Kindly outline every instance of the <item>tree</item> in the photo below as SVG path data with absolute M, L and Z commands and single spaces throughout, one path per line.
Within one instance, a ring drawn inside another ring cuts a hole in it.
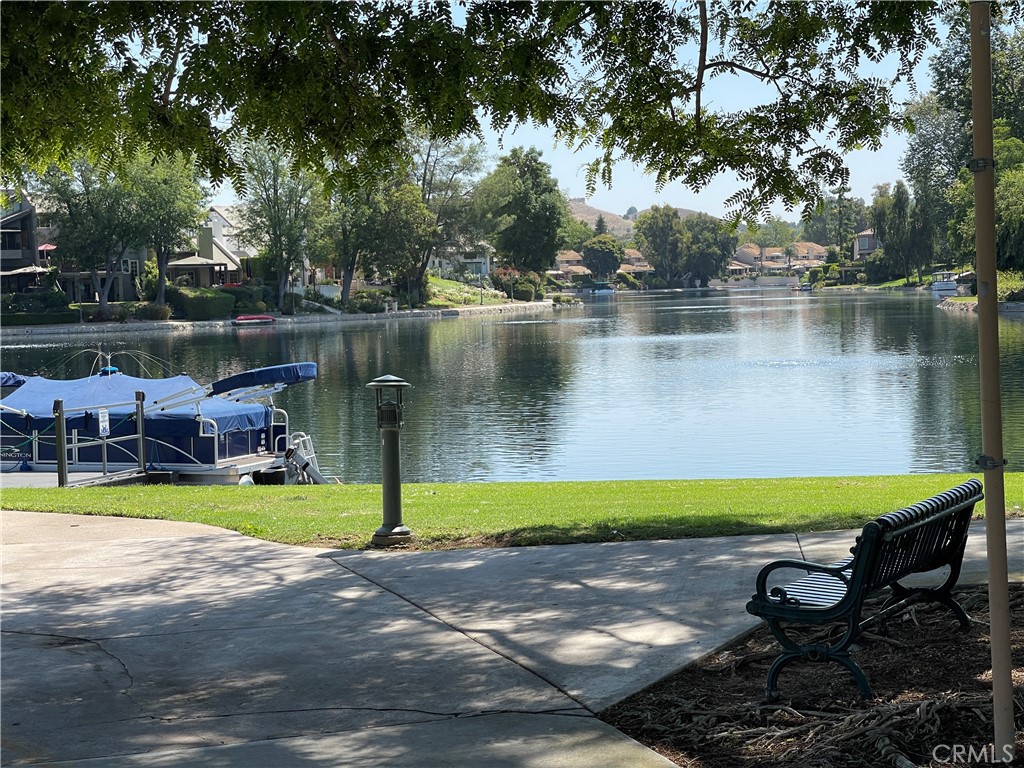
M 1024 163 L 1002 173 L 996 189 L 997 227 L 996 245 L 998 266 L 1007 270 L 1012 269 L 1024 271 Z
M 432 257 L 439 248 L 449 245 L 468 247 L 474 239 L 468 208 L 472 191 L 483 165 L 484 150 L 481 143 L 460 143 L 434 138 L 422 133 L 414 136 L 411 169 L 413 180 L 420 188 L 422 202 L 434 217 L 430 237 L 425 237 L 418 267 L 410 276 L 410 303 L 417 303 L 421 294 L 427 268 Z
M 762 248 L 778 247 L 783 249 L 795 243 L 797 231 L 791 224 L 778 217 L 773 216 L 765 223 L 753 228 L 749 232 L 751 240 Z
M 109 319 L 109 294 L 119 268 L 120 259 L 132 248 L 143 245 L 141 230 L 136 226 L 139 219 L 138 201 L 127 188 L 110 173 L 105 173 L 83 160 L 76 160 L 70 174 L 54 168 L 39 179 L 39 190 L 44 209 L 51 211 L 51 222 L 57 229 L 57 251 L 63 264 L 89 272 L 94 290 L 98 297 L 98 318 Z
M 608 232 L 606 223 L 602 214 L 599 214 L 595 222 L 594 231 L 596 236 L 604 235 Z
M 993 132 L 995 161 L 997 265 L 1004 269 L 1024 264 L 1024 258 L 1019 251 L 1014 252 L 1012 245 L 1016 240 L 1015 233 L 1021 225 L 1019 208 L 1016 203 L 1019 198 L 1020 169 L 1024 167 L 1024 142 L 1012 135 L 1005 120 L 995 121 Z M 973 261 L 975 232 L 974 213 L 974 179 L 968 170 L 962 169 L 958 178 L 948 190 L 946 198 L 953 212 L 949 225 L 948 236 L 959 263 L 969 263 Z
M 690 235 L 688 242 L 682 249 L 684 256 L 684 267 L 690 275 L 692 281 L 706 288 L 710 279 L 722 276 L 736 250 L 737 239 L 719 219 L 703 213 L 695 213 L 682 220 L 682 226 Z
M 635 225 L 635 237 L 638 248 L 650 264 L 655 268 L 657 275 L 671 285 L 679 283 L 686 271 L 684 260 L 684 250 L 689 247 L 690 232 L 683 227 L 677 209 L 670 205 L 656 205 L 638 216 Z
M 228 177 L 242 187 L 246 178 L 244 159 L 232 151 L 233 138 L 241 135 L 279 147 L 297 168 L 317 170 L 330 187 L 387 165 L 414 122 L 442 140 L 479 134 L 483 120 L 499 131 L 524 122 L 550 125 L 566 144 L 598 153 L 589 166 L 588 184 L 610 183 L 612 164 L 623 157 L 657 175 L 660 185 L 676 179 L 697 190 L 724 171 L 740 173 L 745 187 L 727 201 L 739 216 L 761 216 L 773 201 L 816 203 L 825 190 L 847 182 L 842 153 L 858 146 L 876 147 L 885 131 L 905 126 L 902 112 L 891 85 L 908 78 L 929 44 L 936 43 L 940 4 L 819 2 L 762 4 L 733 0 L 720 3 L 469 3 L 457 17 L 447 3 L 241 3 L 218 0 L 207 3 L 3 3 L 0 7 L 0 64 L 4 80 L 2 173 L 5 180 L 86 154 L 113 163 L 142 144 L 163 155 L 178 150 L 194 155 L 214 183 Z M 726 112 L 715 96 L 750 85 L 769 95 L 749 107 Z M 894 64 L 884 77 L 861 73 L 860 63 L 880 60 L 880 51 L 892 52 Z M 1014 3 L 1003 12 L 1020 15 Z
M 890 214 L 886 227 L 886 240 L 885 247 L 886 253 L 900 264 L 907 284 L 909 284 L 913 261 L 912 240 L 912 201 L 907 187 L 902 181 L 898 181 L 894 189 Z
M 383 189 L 371 198 L 363 234 L 365 249 L 362 259 L 365 271 L 393 279 L 399 286 L 408 288 L 418 273 L 424 245 L 434 234 L 434 215 L 424 203 L 420 187 L 411 183 L 400 183 L 393 187 Z
M 369 212 L 369 189 L 354 190 L 336 189 L 325 201 L 322 215 L 315 218 L 309 242 L 310 254 L 317 262 L 334 266 L 342 275 L 341 301 L 346 304 L 349 300 L 353 281 L 365 240 L 365 222 Z
M 283 151 L 264 144 L 251 144 L 245 153 L 246 195 L 243 211 L 242 239 L 258 248 L 277 277 L 277 303 L 282 309 L 286 308 L 285 297 L 289 283 L 304 266 L 307 244 L 314 221 L 314 210 L 320 191 L 316 179 L 308 173 L 301 171 L 293 172 L 288 158 Z
M 611 235 L 606 233 L 597 235 L 583 245 L 582 255 L 584 264 L 595 276 L 604 277 L 615 274 L 621 264 L 624 254 L 624 246 Z
M 126 170 L 126 185 L 138 202 L 135 223 L 141 243 L 153 249 L 156 255 L 157 277 L 155 304 L 164 305 L 168 261 L 175 252 L 189 249 L 201 223 L 206 199 L 193 163 L 179 153 L 169 157 L 155 158 L 146 153 L 140 153 L 130 160 Z
M 624 219 L 632 221 L 636 220 L 638 213 L 638 209 L 634 206 L 630 206 L 629 208 L 623 216 Z
M 495 235 L 495 246 L 499 256 L 510 266 L 524 272 L 543 272 L 553 266 L 566 224 L 571 218 L 568 203 L 551 174 L 550 166 L 540 160 L 542 154 L 535 148 L 526 149 L 514 148 L 510 154 L 500 159 L 498 167 L 492 173 L 488 187 L 496 190 L 500 204 L 494 213 L 501 223 Z
M 849 187 L 841 185 L 825 195 L 815 208 L 805 216 L 803 223 L 802 239 L 824 245 L 830 245 L 845 253 L 849 248 L 853 235 L 867 226 L 868 218 L 867 208 L 861 199 L 848 199 Z
M 581 219 L 575 219 L 570 217 L 566 222 L 560 235 L 560 246 L 564 249 L 569 249 L 581 252 L 585 243 L 596 235 L 595 230 L 586 222 Z

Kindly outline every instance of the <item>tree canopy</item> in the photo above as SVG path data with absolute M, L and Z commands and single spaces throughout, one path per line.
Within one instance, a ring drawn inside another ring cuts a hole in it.
M 412 124 L 440 139 L 478 136 L 486 123 L 497 132 L 520 123 L 548 124 L 567 145 L 592 153 L 588 184 L 610 183 L 614 162 L 627 158 L 656 175 L 660 184 L 677 180 L 697 190 L 719 173 L 735 172 L 745 186 L 726 202 L 738 215 L 761 216 L 779 199 L 788 206 L 817 201 L 823 190 L 847 183 L 842 153 L 857 147 L 876 147 L 886 131 L 907 126 L 890 86 L 908 77 L 935 35 L 941 7 L 932 2 L 854 3 L 838 0 L 762 4 L 736 0 L 715 3 L 465 2 L 371 2 L 275 3 L 214 1 L 206 3 L 122 3 L 6 2 L 0 5 L 0 63 L 4 80 L 2 173 L 6 182 L 86 154 L 105 168 L 143 144 L 156 154 L 186 151 L 214 183 L 230 178 L 242 190 L 246 179 L 244 160 L 234 149 L 239 139 L 263 141 L 286 152 L 297 166 L 317 171 L 330 187 L 387 165 Z M 752 105 L 734 107 L 726 96 L 740 88 L 757 94 Z M 888 76 L 865 75 L 863 64 L 894 60 Z

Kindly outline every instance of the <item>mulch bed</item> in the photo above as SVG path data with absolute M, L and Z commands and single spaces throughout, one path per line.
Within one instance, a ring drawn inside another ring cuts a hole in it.
M 782 698 L 778 704 L 764 704 L 766 670 L 778 652 L 777 643 L 764 625 L 747 637 L 602 712 L 601 719 L 685 768 L 800 767 L 815 768 L 908 768 L 992 763 L 993 748 L 991 678 L 987 590 L 982 587 L 958 589 L 956 597 L 972 618 L 972 628 L 963 631 L 950 611 L 940 606 L 920 605 L 905 616 L 890 619 L 887 636 L 863 637 L 853 655 L 868 675 L 874 699 L 862 700 L 850 674 L 840 664 L 792 664 L 783 671 L 779 684 Z M 1024 585 L 1010 585 L 1011 639 L 1018 758 L 1008 765 L 1024 766 Z

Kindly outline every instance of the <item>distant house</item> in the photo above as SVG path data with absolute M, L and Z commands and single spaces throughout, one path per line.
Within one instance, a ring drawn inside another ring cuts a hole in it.
M 457 241 L 447 243 L 442 247 L 436 248 L 428 263 L 428 269 L 434 272 L 442 274 L 452 272 L 483 276 L 490 275 L 494 249 L 489 243 L 481 241 L 470 243 Z
M 194 287 L 208 287 L 229 283 L 237 283 L 253 275 L 249 261 L 256 253 L 240 241 L 240 206 L 211 206 L 205 223 L 198 232 L 195 250 L 171 259 L 168 264 L 168 281 L 172 281 L 186 276 Z
M 854 261 L 866 261 L 867 257 L 881 246 L 876 237 L 873 229 L 867 229 L 856 234 L 854 239 L 851 256 Z
M 554 269 L 546 271 L 548 274 L 557 279 L 568 281 L 577 280 L 592 275 L 592 272 L 584 265 L 582 255 L 574 250 L 559 251 L 556 257 L 556 264 Z
M 767 275 L 777 275 L 793 272 L 800 273 L 810 268 L 823 265 L 827 248 L 812 242 L 795 242 L 788 248 L 771 247 L 763 248 L 754 243 L 747 243 L 739 246 L 733 257 L 733 263 L 730 267 L 730 274 L 745 274 L 738 269 L 740 265 L 747 267 L 748 272 L 752 271 Z
M 40 264 L 40 253 L 37 249 L 36 232 L 37 224 L 35 208 L 24 192 L 19 199 L 10 189 L 4 192 L 10 198 L 0 214 L 0 274 L 3 293 L 19 292 L 36 283 L 39 275 L 47 270 Z
M 639 250 L 627 248 L 624 252 L 624 258 L 618 270 L 620 272 L 629 274 L 640 279 L 647 275 L 655 272 L 654 267 L 650 265 Z

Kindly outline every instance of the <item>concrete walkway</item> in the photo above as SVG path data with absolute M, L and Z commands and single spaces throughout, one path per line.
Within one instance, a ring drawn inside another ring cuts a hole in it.
M 2 515 L 2 764 L 134 766 L 397 768 L 469 767 L 494 768 L 665 768 L 672 764 L 598 720 L 594 714 L 743 634 L 758 623 L 744 611 L 758 568 L 779 556 L 831 560 L 850 548 L 852 533 L 838 533 L 433 552 L 338 552 L 273 544 L 215 528 L 183 523 L 4 511 Z M 1024 581 L 1024 519 L 1008 520 L 1012 578 Z M 984 535 L 971 537 L 964 583 L 985 581 Z

